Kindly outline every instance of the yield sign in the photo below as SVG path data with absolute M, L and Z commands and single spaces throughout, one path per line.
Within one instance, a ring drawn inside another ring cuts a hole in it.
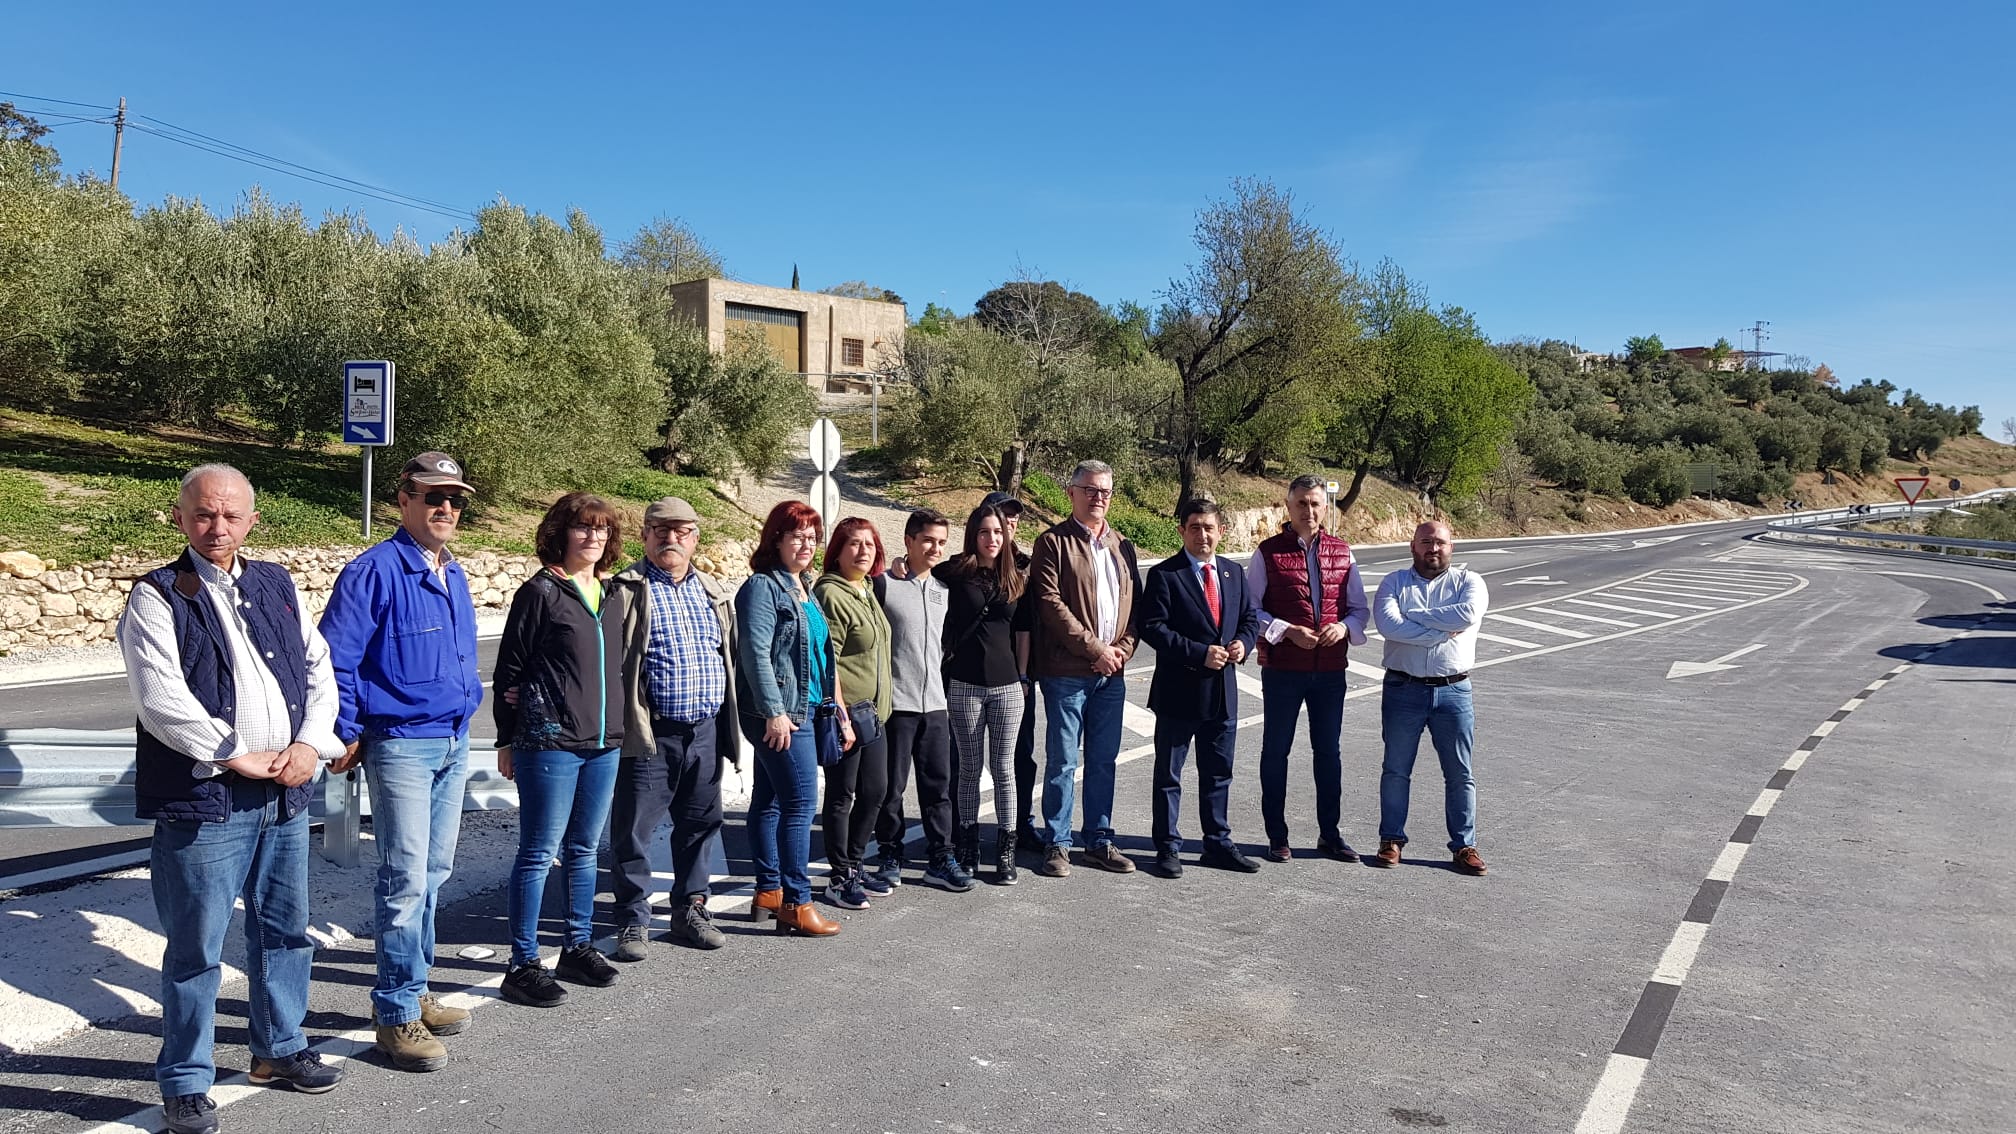
M 1899 477 L 1894 480 L 1909 505 L 1914 505 L 1922 495 L 1929 483 L 1929 477 L 1918 476 L 1916 477 Z

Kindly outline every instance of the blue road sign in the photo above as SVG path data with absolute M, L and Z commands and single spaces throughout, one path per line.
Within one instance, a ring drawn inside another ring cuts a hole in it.
M 342 439 L 344 443 L 366 446 L 391 445 L 393 438 L 395 364 L 390 361 L 345 361 L 343 382 L 344 404 Z

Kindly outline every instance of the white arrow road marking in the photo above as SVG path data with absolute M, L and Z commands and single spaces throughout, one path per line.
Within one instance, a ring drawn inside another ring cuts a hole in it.
M 1531 585 L 1538 586 L 1554 586 L 1567 585 L 1567 580 L 1556 580 L 1544 575 L 1530 576 L 1506 582 L 1505 586 Z
M 1667 675 L 1668 679 L 1691 676 L 1732 669 L 1741 667 L 1729 664 L 1734 659 L 1763 648 L 1765 644 L 1753 644 L 1704 663 L 1677 661 L 1673 663 Z

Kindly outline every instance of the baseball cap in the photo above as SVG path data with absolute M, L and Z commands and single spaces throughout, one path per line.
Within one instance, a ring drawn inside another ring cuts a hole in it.
M 406 462 L 401 471 L 401 480 L 428 487 L 458 487 L 471 492 L 475 491 L 463 478 L 463 471 L 459 463 L 445 453 L 437 451 L 427 451 L 419 454 Z
M 982 507 L 996 508 L 1007 515 L 1019 516 L 1023 510 L 1023 504 L 1013 496 L 1004 492 L 996 491 L 988 494 L 981 503 Z
M 659 524 L 677 522 L 696 523 L 700 522 L 700 517 L 688 502 L 682 498 L 668 496 L 652 503 L 646 509 L 643 522 L 647 527 Z

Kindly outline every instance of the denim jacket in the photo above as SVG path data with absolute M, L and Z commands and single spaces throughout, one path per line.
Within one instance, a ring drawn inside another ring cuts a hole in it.
M 804 727 L 807 717 L 807 678 L 811 667 L 810 630 L 791 575 L 780 567 L 748 578 L 736 593 L 736 659 L 735 688 L 742 730 L 752 743 L 759 743 L 766 720 L 777 715 L 786 715 L 794 726 Z M 837 666 L 829 634 L 827 656 L 821 664 L 829 676 Z M 814 577 L 809 573 L 803 578 L 808 594 Z

